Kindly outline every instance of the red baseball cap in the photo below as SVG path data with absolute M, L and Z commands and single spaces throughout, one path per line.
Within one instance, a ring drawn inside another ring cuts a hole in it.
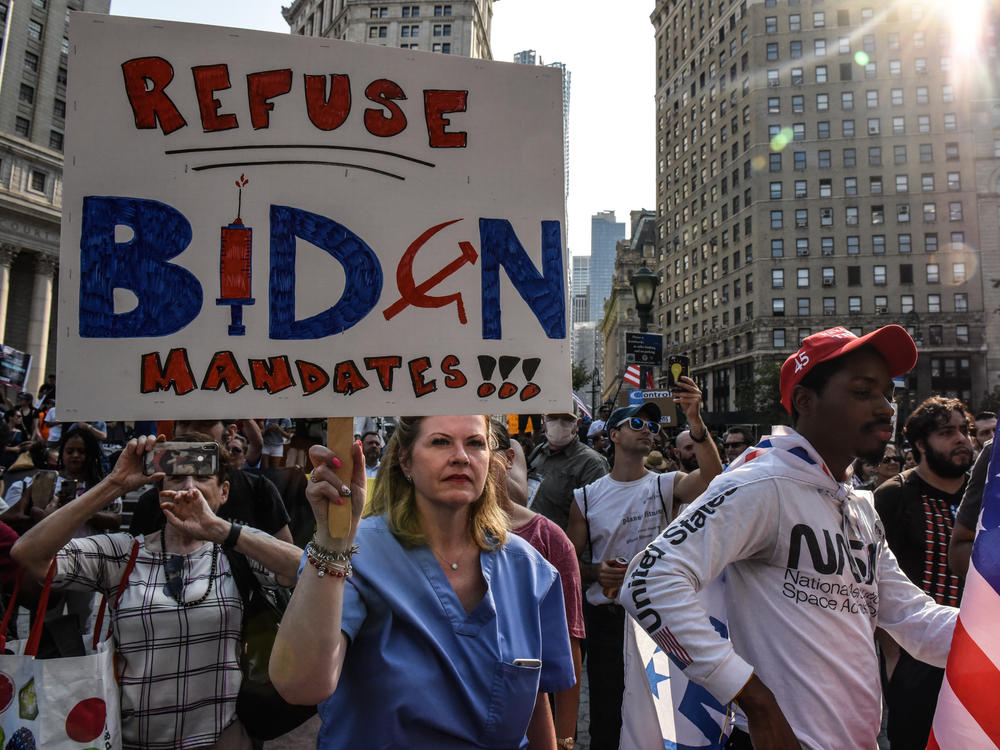
M 916 364 L 918 353 L 915 343 L 907 331 L 899 325 L 888 325 L 860 337 L 843 327 L 831 328 L 806 337 L 798 351 L 783 363 L 780 374 L 780 385 L 781 403 L 788 412 L 792 413 L 791 402 L 793 390 L 812 368 L 820 363 L 841 356 L 866 345 L 870 345 L 877 349 L 886 360 L 892 378 L 910 371 Z

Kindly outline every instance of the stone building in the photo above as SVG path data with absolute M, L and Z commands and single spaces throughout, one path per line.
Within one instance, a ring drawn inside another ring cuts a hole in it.
M 33 360 L 28 389 L 36 392 L 47 372 L 55 371 L 55 326 L 62 189 L 63 150 L 65 133 L 69 11 L 109 12 L 110 0 L 31 0 L 27 2 L 0 2 L 0 18 L 4 33 L 0 64 L 0 337 L 3 343 L 32 355 Z
M 297 0 L 281 11 L 293 34 L 321 37 L 487 59 L 492 59 L 491 38 L 493 0 L 453 0 L 447 3 L 423 3 L 413 0 L 372 2 L 365 0 Z
M 888 4 L 851 0 L 831 4 L 793 0 L 679 2 L 659 0 L 651 17 L 656 37 L 657 269 L 662 277 L 657 318 L 670 346 L 688 354 L 714 419 L 735 422 L 736 382 L 749 383 L 759 362 L 785 359 L 806 335 L 838 324 L 862 333 L 894 321 L 908 327 L 921 351 L 916 369 L 905 378 L 901 402 L 914 404 L 931 393 L 956 394 L 975 406 L 998 382 L 1000 335 L 991 278 L 1000 281 L 997 247 L 998 76 L 996 17 L 983 22 L 984 41 L 976 76 L 961 75 L 969 60 L 951 30 L 948 5 L 914 2 Z

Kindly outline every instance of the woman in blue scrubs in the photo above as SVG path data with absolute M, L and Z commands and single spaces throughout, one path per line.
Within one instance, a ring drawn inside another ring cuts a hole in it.
M 333 471 L 340 459 L 321 445 L 309 450 L 314 467 L 307 493 L 318 528 L 275 643 L 271 661 L 271 677 L 284 698 L 296 704 L 318 704 L 323 723 L 316 745 L 321 750 L 355 748 L 533 748 L 555 749 L 556 740 L 546 693 L 565 689 L 575 682 L 559 575 L 531 546 L 509 532 L 494 491 L 489 418 L 477 415 L 401 418 L 384 457 L 366 508 L 364 464 L 359 445 L 355 445 L 352 487 L 345 487 Z M 326 529 L 329 503 L 352 503 L 353 525 L 348 537 L 332 538 Z

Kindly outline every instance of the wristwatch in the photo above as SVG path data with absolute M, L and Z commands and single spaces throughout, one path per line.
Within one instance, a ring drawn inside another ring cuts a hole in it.
M 557 746 L 566 750 L 573 750 L 575 745 L 575 741 L 574 737 L 566 737 L 568 738 L 558 739 L 557 742 Z

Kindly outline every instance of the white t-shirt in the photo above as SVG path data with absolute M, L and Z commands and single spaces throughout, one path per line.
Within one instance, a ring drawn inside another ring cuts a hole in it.
M 591 559 L 594 563 L 616 557 L 623 557 L 630 560 L 659 535 L 669 522 L 673 499 L 673 486 L 676 472 L 661 474 L 650 472 L 640 478 L 629 482 L 620 482 L 606 475 L 585 487 L 574 490 L 574 500 L 588 522 L 591 550 Z M 612 603 L 603 593 L 600 583 L 595 581 L 587 588 L 586 597 L 591 604 L 600 605 Z

